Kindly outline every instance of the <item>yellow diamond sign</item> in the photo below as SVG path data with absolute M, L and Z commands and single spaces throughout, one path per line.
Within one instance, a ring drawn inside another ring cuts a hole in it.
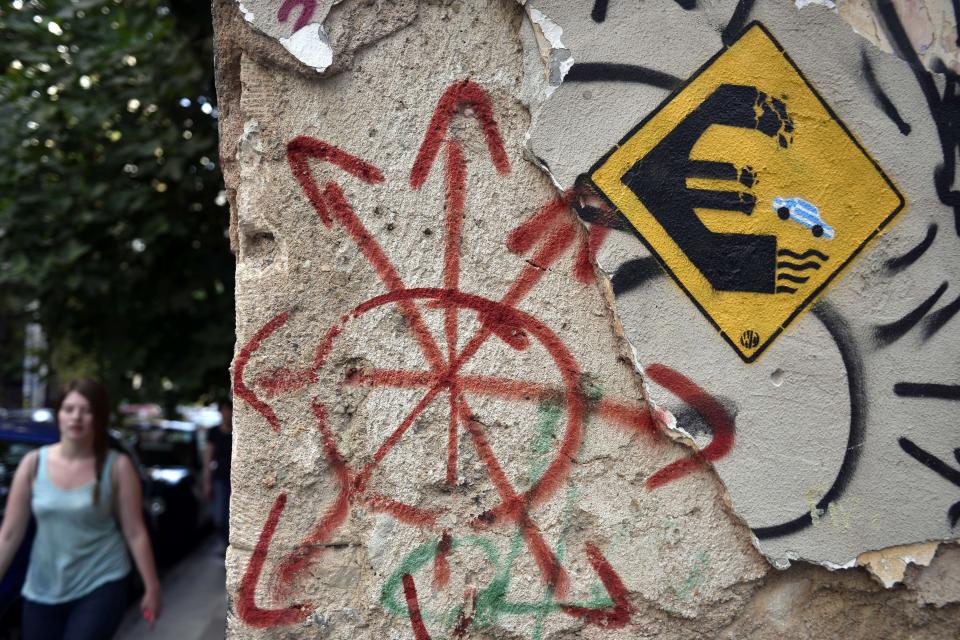
M 760 23 L 754 23 L 728 48 L 718 53 L 595 165 L 590 176 L 602 194 L 627 217 L 643 241 L 679 285 L 744 360 L 751 363 L 820 294 L 906 204 L 893 183 L 801 73 L 773 36 Z

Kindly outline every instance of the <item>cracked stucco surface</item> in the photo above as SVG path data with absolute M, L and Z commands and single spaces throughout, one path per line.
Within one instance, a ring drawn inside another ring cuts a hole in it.
M 946 512 L 956 498 L 956 487 L 903 453 L 899 438 L 917 440 L 950 462 L 955 409 L 950 403 L 897 398 L 893 386 L 907 380 L 952 380 L 960 324 L 948 325 L 928 340 L 916 330 L 890 345 L 876 346 L 873 329 L 903 317 L 958 273 L 953 211 L 938 201 L 932 178 L 941 159 L 936 123 L 907 64 L 866 43 L 830 9 L 814 5 L 798 10 L 788 2 L 757 3 L 750 16 L 772 31 L 806 76 L 903 191 L 909 207 L 875 243 L 849 267 L 823 297 L 851 329 L 845 348 L 863 361 L 863 398 L 850 397 L 846 365 L 836 341 L 816 314 L 803 314 L 755 364 L 742 363 L 708 322 L 668 278 L 653 277 L 616 295 L 617 316 L 641 366 L 660 361 L 702 380 L 711 393 L 727 402 L 736 419 L 736 446 L 713 465 L 728 490 L 734 511 L 751 527 L 768 527 L 809 513 L 811 524 L 800 532 L 756 541 L 760 550 L 778 567 L 801 558 L 836 568 L 853 566 L 862 552 L 903 544 L 956 537 Z M 603 63 L 637 62 L 683 79 L 723 46 L 718 29 L 737 3 L 703 3 L 693 12 L 668 4 L 624 13 L 612 5 L 606 20 L 598 24 L 562 2 L 535 3 L 565 29 L 565 40 L 576 60 Z M 529 148 L 564 189 L 668 95 L 668 90 L 641 84 L 606 82 L 565 82 L 535 114 Z M 616 232 L 596 256 L 601 267 L 610 277 L 651 254 L 632 234 Z M 865 435 L 855 472 L 846 475 L 844 494 L 826 506 L 816 506 L 838 478 L 847 449 L 852 410 L 865 416 Z M 884 115 L 863 76 L 862 57 L 868 58 L 878 80 L 913 127 L 907 137 Z M 917 266 L 894 275 L 884 269 L 885 261 L 910 251 L 933 224 L 946 231 Z M 677 421 L 680 429 L 695 430 L 697 444 L 704 447 L 713 437 L 695 413 Z M 671 412 L 686 411 L 667 391 L 653 384 L 650 399 Z M 653 38 L 637 39 L 637 30 L 650 23 L 670 24 Z M 662 55 L 667 37 L 683 43 L 683 56 Z

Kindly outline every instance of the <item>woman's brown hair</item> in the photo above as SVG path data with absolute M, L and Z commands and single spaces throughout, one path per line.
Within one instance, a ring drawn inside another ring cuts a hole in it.
M 95 504 L 99 503 L 100 489 L 100 482 L 108 450 L 108 435 L 107 431 L 110 409 L 109 397 L 106 388 L 101 383 L 87 379 L 79 379 L 68 382 L 63 387 L 56 405 L 56 415 L 59 415 L 60 408 L 68 395 L 72 392 L 77 392 L 90 403 L 93 420 L 93 429 L 94 433 L 93 444 L 96 474 L 93 493 L 93 499 Z

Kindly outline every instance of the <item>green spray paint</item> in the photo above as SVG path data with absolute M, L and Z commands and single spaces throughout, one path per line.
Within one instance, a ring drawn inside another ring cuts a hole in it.
M 479 547 L 489 563 L 495 568 L 494 576 L 486 587 L 477 591 L 472 625 L 479 628 L 495 626 L 502 616 L 535 616 L 532 640 L 541 640 L 546 619 L 561 609 L 551 588 L 545 585 L 541 599 L 529 602 L 509 600 L 507 596 L 510 589 L 512 568 L 526 544 L 518 527 L 511 538 L 508 552 L 502 560 L 492 539 L 476 536 L 452 539 L 451 551 L 467 546 Z M 530 466 L 527 477 L 530 486 L 540 479 L 549 466 L 551 453 L 555 447 L 557 431 L 564 413 L 564 403 L 553 400 L 541 402 L 538 407 L 538 428 L 530 444 Z M 417 547 L 407 555 L 385 583 L 381 591 L 380 601 L 385 610 L 395 615 L 409 615 L 402 597 L 402 577 L 406 574 L 412 575 L 433 561 L 437 554 L 438 540 Z M 562 565 L 567 553 L 566 538 L 570 524 L 570 515 L 580 489 L 571 483 L 564 504 L 561 531 L 555 552 L 558 560 Z M 603 608 L 613 605 L 601 582 L 596 579 L 590 588 L 590 595 L 586 600 L 572 602 L 576 607 Z M 420 611 L 424 620 L 441 624 L 447 632 L 452 630 L 462 609 L 461 604 L 440 612 Z M 597 403 L 602 397 L 602 390 L 590 377 L 584 376 L 582 383 L 587 400 Z
M 693 591 L 703 583 L 709 566 L 709 556 L 705 551 L 701 551 L 697 556 L 690 572 L 680 587 L 675 589 L 676 594 L 681 600 L 686 601 L 691 597 Z

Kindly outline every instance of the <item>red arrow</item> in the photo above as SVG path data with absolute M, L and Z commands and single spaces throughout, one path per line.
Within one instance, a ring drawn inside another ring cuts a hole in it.
M 484 134 L 493 164 L 499 173 L 506 174 L 510 171 L 509 161 L 494 116 L 490 97 L 484 89 L 469 79 L 465 79 L 448 87 L 438 102 L 411 171 L 410 184 L 413 189 L 419 189 L 425 182 L 447 133 L 451 121 L 456 112 L 471 109 Z M 450 290 L 457 290 L 459 285 L 461 238 L 467 188 L 466 164 L 461 144 L 455 139 L 447 139 L 445 165 L 445 233 L 443 286 Z M 453 486 L 456 482 L 456 477 L 459 425 L 458 407 L 455 401 L 456 390 L 451 388 L 449 396 L 449 413 L 446 482 Z M 444 330 L 447 346 L 447 358 L 449 363 L 455 362 L 458 339 L 458 308 L 448 305 L 444 310 Z
M 471 108 L 483 131 L 491 158 L 499 174 L 506 175 L 510 170 L 509 161 L 493 113 L 492 103 L 489 96 L 483 88 L 469 79 L 465 79 L 448 87 L 439 101 L 427 130 L 411 172 L 410 183 L 414 189 L 419 189 L 425 181 L 446 134 L 450 122 L 455 112 L 463 108 Z
M 310 170 L 309 162 L 310 158 L 329 162 L 369 184 L 377 184 L 383 182 L 384 176 L 377 167 L 345 152 L 334 146 L 308 136 L 298 136 L 290 141 L 287 146 L 287 157 L 293 174 L 301 185 L 309 200 L 326 226 L 331 227 L 331 221 L 327 207 L 319 187 Z
M 621 628 L 629 622 L 632 611 L 632 607 L 629 602 L 627 589 L 619 576 L 596 545 L 590 542 L 586 542 L 585 547 L 587 558 L 606 590 L 613 603 L 611 607 L 593 608 L 564 604 L 560 605 L 561 609 L 567 614 L 580 618 L 588 623 L 609 628 Z
M 712 461 L 720 459 L 730 451 L 734 443 L 735 435 L 735 425 L 733 419 L 722 405 L 707 392 L 691 380 L 667 366 L 660 364 L 652 364 L 643 369 L 647 376 L 689 405 L 700 414 L 712 429 L 713 437 L 710 443 L 702 450 L 669 464 L 652 475 L 645 481 L 645 486 L 651 490 L 677 479 L 695 470 L 705 461 Z
M 265 418 L 275 432 L 279 432 L 280 428 L 279 420 L 271 407 L 261 400 L 252 389 L 247 386 L 244 379 L 245 370 L 250 358 L 268 337 L 287 322 L 289 316 L 289 312 L 283 312 L 272 319 L 259 329 L 251 339 L 241 348 L 234 361 L 233 392 L 235 396 L 244 400 Z
M 258 606 L 255 600 L 256 589 L 267 555 L 271 541 L 275 533 L 286 504 L 287 497 L 286 493 L 280 493 L 275 501 L 249 561 L 237 594 L 236 607 L 238 617 L 246 623 L 254 627 L 263 628 L 297 623 L 305 619 L 312 610 L 312 605 L 297 604 L 279 609 L 265 609 Z
M 330 144 L 305 136 L 300 136 L 288 142 L 287 155 L 291 169 L 321 220 L 329 227 L 332 223 L 331 217 L 343 226 L 391 292 L 401 290 L 406 287 L 389 258 L 355 213 L 339 185 L 333 181 L 326 182 L 322 191 L 311 173 L 309 162 L 311 158 L 329 162 L 369 184 L 377 184 L 385 179 L 377 167 Z M 444 359 L 433 337 L 422 318 L 418 309 L 412 301 L 401 301 L 398 305 L 402 313 L 411 325 L 415 337 L 431 367 L 436 371 L 442 371 L 445 367 Z
M 445 211 L 446 231 L 444 253 L 444 287 L 450 290 L 459 290 L 460 257 L 462 230 L 466 198 L 467 175 L 464 155 L 459 141 L 451 140 L 447 142 Z M 449 421 L 448 426 L 446 483 L 452 486 L 456 484 L 456 477 L 459 429 L 458 405 L 455 401 L 456 389 L 451 389 L 449 395 Z M 455 361 L 458 341 L 458 308 L 447 305 L 444 309 L 444 330 L 447 347 L 447 362 L 451 363 Z

